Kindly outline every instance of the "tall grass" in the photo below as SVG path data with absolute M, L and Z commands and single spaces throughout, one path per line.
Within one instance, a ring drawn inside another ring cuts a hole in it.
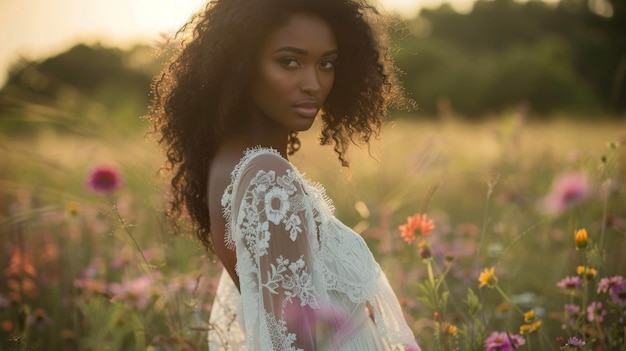
M 561 118 L 546 123 L 526 122 L 512 116 L 477 124 L 456 121 L 434 122 L 406 119 L 387 124 L 381 138 L 368 147 L 352 148 L 350 168 L 341 168 L 331 148 L 317 146 L 315 131 L 302 135 L 303 147 L 292 159 L 299 170 L 325 186 L 336 207 L 337 216 L 365 237 L 400 297 L 408 320 L 425 350 L 485 347 L 483 342 L 494 330 L 517 334 L 524 323 L 518 312 L 533 309 L 542 326 L 523 347 L 548 350 L 560 348 L 554 338 L 574 334 L 600 346 L 598 331 L 589 326 L 583 332 L 562 329 L 564 318 L 563 305 L 571 297 L 555 286 L 563 277 L 575 275 L 582 259 L 574 244 L 574 231 L 586 227 L 591 244 L 584 256 L 599 272 L 588 286 L 626 271 L 624 254 L 626 229 L 626 157 L 623 151 L 626 129 L 624 122 L 574 123 Z M 157 174 L 162 158 L 156 145 L 140 133 L 116 133 L 114 127 L 92 134 L 43 132 L 17 137 L 6 136 L 0 142 L 3 164 L 0 168 L 0 275 L 0 349 L 87 350 L 206 349 L 207 322 L 219 264 L 190 237 L 172 237 L 163 211 L 168 197 L 167 180 Z M 554 213 L 544 206 L 556 180 L 567 174 L 583 174 L 588 182 L 588 193 Z M 427 239 L 433 256 L 426 262 L 417 246 L 408 246 L 399 236 L 398 226 L 415 213 L 427 213 L 436 226 Z M 85 183 L 93 169 L 103 165 L 115 168 L 122 180 L 119 189 L 108 195 L 94 193 Z M 431 306 L 423 297 L 429 264 L 440 285 L 437 293 L 448 292 L 444 306 Z M 486 287 L 478 288 L 481 270 L 494 266 L 499 286 L 506 296 Z M 469 286 L 482 310 L 468 314 Z M 441 342 L 444 323 L 454 343 Z M 464 331 L 452 336 L 450 324 Z

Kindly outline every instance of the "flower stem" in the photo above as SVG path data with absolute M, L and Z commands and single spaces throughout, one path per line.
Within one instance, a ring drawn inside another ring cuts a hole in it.
M 599 320 L 597 318 L 595 323 L 596 329 L 598 333 L 598 337 L 601 345 L 602 345 L 603 349 L 607 349 L 606 348 L 604 337 L 602 330 L 602 326 Z
M 429 280 L 430 284 L 431 282 L 430 297 L 432 302 L 435 307 L 435 310 L 441 313 L 442 312 L 442 306 L 440 306 L 438 296 L 438 291 L 439 285 L 436 285 L 432 265 L 432 260 L 427 258 L 426 262 Z
M 528 351 L 532 351 L 532 345 L 531 340 L 530 333 L 528 333 L 525 335 L 526 339 L 526 343 L 528 347 Z
M 609 196 L 608 189 L 603 204 L 603 208 L 600 233 L 599 244 L 598 244 L 601 249 L 603 245 L 603 240 L 606 228 L 607 216 L 607 212 Z
M 429 280 L 433 287 L 434 289 L 435 287 L 435 280 L 433 271 L 432 267 L 432 263 L 430 259 L 428 259 L 426 263 L 427 267 L 428 274 Z
M 131 230 L 124 219 L 119 212 L 117 205 L 114 202 L 111 207 L 117 219 L 121 225 L 124 231 L 127 235 L 131 239 L 143 261 L 146 264 L 143 268 L 145 274 L 151 279 L 154 284 L 157 284 L 152 273 L 152 267 L 143 252 L 140 245 L 136 240 Z M 176 315 L 168 304 L 166 304 L 166 309 L 169 315 L 172 325 L 177 325 L 182 326 L 182 321 Z
M 582 302 L 581 314 L 582 318 L 582 326 L 581 330 L 585 330 L 585 327 L 587 319 L 586 317 L 588 300 L 588 281 L 585 270 L 583 273 Z M 582 261 L 582 265 L 586 271 L 587 265 L 587 260 L 584 249 L 581 252 Z
M 476 251 L 475 261 L 474 265 L 476 270 L 478 270 L 480 261 L 480 256 L 485 235 L 487 226 L 489 221 L 489 208 L 491 197 L 493 191 L 493 187 L 495 184 L 495 180 L 493 183 L 491 182 L 488 183 L 488 190 L 486 196 L 485 206 L 483 214 L 482 224 Z
M 508 296 L 501 288 L 497 283 L 494 287 L 500 294 L 513 308 L 521 314 L 524 315 L 524 312 L 515 304 L 512 301 Z

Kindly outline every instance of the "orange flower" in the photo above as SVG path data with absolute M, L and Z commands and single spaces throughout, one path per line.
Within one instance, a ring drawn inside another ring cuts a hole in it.
M 13 329 L 13 324 L 11 321 L 7 320 L 3 320 L 0 324 L 0 329 L 3 331 L 8 333 L 12 331 Z
M 428 219 L 426 214 L 423 214 L 421 220 L 420 227 L 420 231 L 423 236 L 430 234 L 430 233 L 435 227 L 433 221 Z
M 410 245 L 416 238 L 415 231 L 419 230 L 422 236 L 428 235 L 434 228 L 433 220 L 429 220 L 426 214 L 415 214 L 415 215 L 407 217 L 407 223 L 399 226 L 398 228 L 401 232 L 401 237 Z
M 410 245 L 415 239 L 415 235 L 414 231 L 419 227 L 420 214 L 412 216 L 407 217 L 407 223 L 399 226 L 398 228 L 401 232 L 401 237 Z

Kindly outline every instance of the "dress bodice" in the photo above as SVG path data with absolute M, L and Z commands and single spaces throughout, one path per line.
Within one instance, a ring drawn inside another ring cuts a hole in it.
M 334 208 L 323 187 L 306 179 L 301 173 L 275 150 L 267 148 L 254 148 L 247 151 L 232 172 L 230 185 L 225 189 L 221 202 L 226 223 L 226 243 L 237 255 L 237 271 L 240 281 L 240 297 L 224 297 L 225 294 L 238 294 L 236 289 L 225 289 L 233 281 L 224 273 L 220 282 L 210 323 L 218 323 L 229 318 L 222 316 L 225 309 L 237 316 L 236 327 L 241 329 L 246 345 L 239 345 L 250 350 L 317 350 L 322 349 L 345 350 L 402 350 L 406 347 L 419 350 L 412 333 L 406 324 L 398 301 L 381 269 L 361 236 L 334 217 Z M 368 305 L 373 313 L 370 317 Z

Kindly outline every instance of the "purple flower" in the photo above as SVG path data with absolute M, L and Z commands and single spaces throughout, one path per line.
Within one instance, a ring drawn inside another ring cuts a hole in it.
M 567 314 L 571 316 L 573 315 L 577 315 L 580 311 L 580 306 L 577 305 L 567 304 L 564 306 Z
M 612 293 L 613 288 L 616 286 L 622 285 L 626 284 L 626 282 L 622 276 L 613 276 L 615 277 L 607 278 L 602 278 L 598 284 L 597 292 L 600 293 L 602 292 L 605 293 L 607 292 Z
M 576 347 L 581 347 L 585 345 L 586 344 L 585 341 L 578 339 L 575 337 L 569 337 L 566 345 Z
M 602 309 L 602 304 L 603 303 L 594 301 L 587 308 L 587 320 L 590 322 L 597 322 L 601 323 L 603 320 L 607 312 L 606 311 Z
M 509 334 L 505 332 L 497 333 L 499 332 L 493 332 L 484 342 L 487 351 L 514 351 L 518 347 L 525 344 L 525 340 L 519 335 Z
M 563 289 L 572 290 L 582 287 L 582 283 L 583 283 L 580 277 L 578 276 L 570 276 L 572 277 L 567 277 L 557 283 L 556 286 Z
M 553 182 L 550 193 L 544 199 L 542 203 L 542 208 L 547 214 L 554 215 L 559 215 L 568 208 L 581 202 L 588 198 L 591 192 L 590 185 L 588 179 L 584 174 L 577 173 L 563 174 Z
M 613 302 L 623 307 L 626 306 L 626 282 L 622 282 L 622 284 L 618 285 L 612 287 L 611 292 Z
M 99 194 L 104 195 L 108 195 L 114 192 L 120 188 L 122 180 L 119 172 L 114 168 L 110 166 L 96 166 L 91 172 L 88 178 L 87 183 L 88 188 L 93 192 Z

